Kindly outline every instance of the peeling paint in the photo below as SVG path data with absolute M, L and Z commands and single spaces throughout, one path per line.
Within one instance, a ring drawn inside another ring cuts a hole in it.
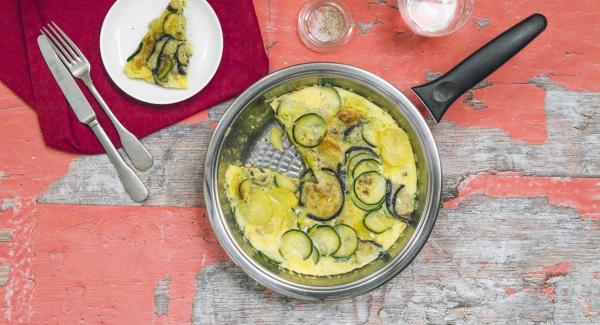
M 551 80 L 548 75 L 544 75 L 542 76 L 536 76 L 528 80 L 528 83 L 531 84 L 535 85 L 548 91 L 566 91 L 566 88 L 562 85 L 556 83 Z
M 429 82 L 434 80 L 442 76 L 443 74 L 440 72 L 430 71 L 426 71 L 424 75 L 425 79 L 425 81 Z
M 358 35 L 364 35 L 372 31 L 377 24 L 383 24 L 384 22 L 380 20 L 374 20 L 376 21 L 368 22 L 358 22 L 356 23 L 359 28 Z
M 35 243 L 36 257 L 34 261 L 35 279 L 52 279 L 36 282 L 34 298 L 30 305 L 34 312 L 32 322 L 36 324 L 44 323 L 44 319 L 55 319 L 57 324 L 77 324 L 82 317 L 85 323 L 99 323 L 108 319 L 117 324 L 150 324 L 154 318 L 158 321 L 179 324 L 189 321 L 194 290 L 194 275 L 205 267 L 228 258 L 219 245 L 211 229 L 205 210 L 200 208 L 96 206 L 92 208 L 73 205 L 39 205 L 36 210 L 37 228 L 30 241 Z M 165 275 L 170 275 L 168 314 L 159 317 L 154 314 L 155 305 L 154 292 L 158 281 L 164 286 Z M 56 296 L 56 288 L 67 288 L 83 285 L 87 288 L 81 296 L 66 293 Z M 48 304 L 49 297 L 58 300 L 57 304 L 69 305 L 71 312 L 65 313 L 53 304 Z M 203 266 L 201 260 L 204 253 L 206 257 Z M 105 291 L 109 289 L 109 297 Z
M 4 230 L 0 229 L 0 242 L 8 242 L 12 241 L 13 237 L 12 236 L 12 232 L 9 230 Z
M 490 172 L 469 176 L 458 185 L 459 196 L 444 203 L 444 208 L 455 208 L 467 197 L 476 194 L 483 194 L 495 197 L 547 197 L 550 203 L 562 207 L 570 207 L 576 209 L 583 218 L 590 218 L 594 220 L 600 220 L 600 189 L 597 185 L 599 179 L 591 178 L 567 178 L 555 177 L 527 176 L 517 172 Z
M 158 316 L 163 316 L 168 315 L 169 310 L 170 296 L 170 291 L 169 286 L 171 282 L 171 277 L 167 275 L 160 280 L 156 285 L 154 291 L 154 303 L 155 307 L 154 310 L 154 314 Z
M 3 212 L 7 211 L 8 210 L 13 208 L 14 203 L 14 199 L 10 199 L 6 198 L 4 199 L 3 199 L 1 204 L 0 211 Z
M 465 96 L 466 102 L 456 102 L 443 117 L 463 127 L 478 127 L 497 128 L 507 132 L 514 141 L 523 142 L 529 144 L 542 144 L 548 139 L 547 118 L 544 105 L 546 91 L 530 84 L 516 84 L 482 83 L 479 88 L 475 88 Z M 480 103 L 475 107 L 469 102 L 469 93 Z M 520 97 L 510 94 L 520 93 Z M 486 105 L 485 109 L 478 109 Z
M 0 156 L 3 177 L 0 181 L 0 198 L 2 198 L 0 221 L 0 227 L 11 232 L 12 241 L 0 244 L 0 261 L 10 267 L 10 276 L 0 290 L 0 323 L 31 323 L 33 311 L 31 302 L 36 292 L 35 272 L 33 268 L 36 256 L 36 243 L 33 237 L 37 224 L 37 220 L 35 199 L 53 182 L 67 172 L 68 165 L 75 155 L 49 150 L 43 142 L 35 112 L 0 82 L 0 92 L 7 93 L 7 97 L 0 100 L 0 140 L 3 149 Z M 11 109 L 3 109 L 8 104 Z
M 9 275 L 9 271 L 10 269 L 8 265 L 6 264 L 0 264 L 0 286 L 4 286 L 7 284 Z
M 399 9 L 396 0 L 374 0 L 372 1 L 368 1 L 366 2 L 370 5 L 378 5 L 376 6 L 382 5 L 392 9 L 397 10 Z
M 472 93 L 473 92 L 469 91 L 463 101 L 463 103 L 471 106 L 476 110 L 484 109 L 488 107 L 486 104 L 474 98 Z
M 567 262 L 561 262 L 559 263 L 554 265 L 543 269 L 542 272 L 544 276 L 544 281 L 547 281 L 546 282 L 550 279 L 554 277 L 563 276 L 567 274 L 569 272 L 570 268 L 570 264 Z
M 475 24 L 481 28 L 486 28 L 489 26 L 490 22 L 490 21 L 489 17 L 484 17 L 480 18 L 474 18 L 473 21 Z
M 556 296 L 555 290 L 555 286 L 551 285 L 547 287 L 541 289 L 541 292 L 546 296 L 551 299 L 554 299 Z
M 474 16 L 492 17 L 494 25 L 480 26 L 486 22 L 468 23 L 459 33 L 436 39 L 421 38 L 406 30 L 392 0 L 348 1 L 351 10 L 360 21 L 382 20 L 375 31 L 354 38 L 336 54 L 319 54 L 305 48 L 294 33 L 299 3 L 291 1 L 254 0 L 264 40 L 280 42 L 269 49 L 270 65 L 273 70 L 295 63 L 329 60 L 360 66 L 406 90 L 415 85 L 426 71 L 445 71 L 518 19 L 515 13 L 544 11 L 551 23 L 544 34 L 490 77 L 494 86 L 473 91 L 473 98 L 488 106 L 482 113 L 460 99 L 448 113 L 448 121 L 434 132 L 450 132 L 464 138 L 446 140 L 445 162 L 456 165 L 444 171 L 453 186 L 462 175 L 485 169 L 523 170 L 532 175 L 574 175 L 573 179 L 545 177 L 496 175 L 459 192 L 455 208 L 442 209 L 430 241 L 412 264 L 385 287 L 351 300 L 323 303 L 301 302 L 266 293 L 229 261 L 221 267 L 209 266 L 203 276 L 207 278 L 198 289 L 194 287 L 194 276 L 207 265 L 227 258 L 209 229 L 203 209 L 159 207 L 106 207 L 51 204 L 37 205 L 35 199 L 55 180 L 65 174 L 73 156 L 46 149 L 39 132 L 35 113 L 0 84 L 0 138 L 1 146 L 0 198 L 16 198 L 14 202 L 0 206 L 0 228 L 9 229 L 15 238 L 0 248 L 0 284 L 10 265 L 10 277 L 0 289 L 0 323 L 152 323 L 187 323 L 197 311 L 206 313 L 195 319 L 212 323 L 217 319 L 270 323 L 326 323 L 333 318 L 344 324 L 409 322 L 450 323 L 599 323 L 600 271 L 598 264 L 597 204 L 600 195 L 584 177 L 597 177 L 599 168 L 597 93 L 568 93 L 564 90 L 600 91 L 595 63 L 600 61 L 600 44 L 584 37 L 597 29 L 600 2 L 538 1 L 479 1 Z M 152 290 L 163 275 L 171 274 L 169 314 L 154 319 Z M 97 203 L 98 198 L 85 198 L 88 182 L 63 183 L 54 190 L 75 201 Z M 534 281 L 525 280 L 523 268 L 535 268 L 553 258 L 549 264 L 568 259 L 575 267 L 564 277 L 560 266 L 538 275 Z M 183 194 L 197 197 L 176 204 L 197 204 L 199 187 L 187 184 L 164 191 L 162 205 Z M 150 171 L 155 188 L 164 188 L 190 170 L 170 174 L 168 166 Z M 200 130 L 191 128 L 178 134 L 164 132 L 165 142 L 189 139 Z M 191 124 L 215 120 L 205 111 L 181 122 Z M 106 204 L 126 204 L 118 191 L 107 193 Z M 544 101 L 554 108 L 553 125 L 545 126 Z M 200 160 L 195 152 L 184 159 L 193 162 Z M 576 213 L 592 218 L 580 223 Z M 188 150 L 199 150 L 207 144 L 203 142 Z M 457 147 L 462 151 L 451 156 L 447 153 Z M 432 248 L 436 241 L 442 249 L 439 253 Z M 469 146 L 466 141 L 488 141 Z M 85 170 L 75 165 L 72 174 Z M 191 169 L 195 178 L 201 169 Z M 157 143 L 156 151 L 166 147 Z
M 270 42 L 265 44 L 265 50 L 267 51 L 267 55 L 270 51 L 278 42 L 277 40 L 276 40 Z
M 179 122 L 179 124 L 188 125 L 195 125 L 201 122 L 208 120 L 209 116 L 209 112 L 210 111 L 207 110 L 194 114 Z

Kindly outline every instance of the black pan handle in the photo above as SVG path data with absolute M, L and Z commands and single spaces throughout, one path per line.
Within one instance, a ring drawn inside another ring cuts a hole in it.
M 443 76 L 426 84 L 412 88 L 417 95 L 429 110 L 438 123 L 448 108 L 456 99 L 492 73 L 516 54 L 538 36 L 547 27 L 547 20 L 542 14 L 536 13 L 523 20 L 491 41 L 464 60 Z

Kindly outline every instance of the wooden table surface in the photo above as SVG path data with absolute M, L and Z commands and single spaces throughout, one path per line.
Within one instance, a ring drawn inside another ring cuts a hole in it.
M 357 298 L 334 302 L 305 302 L 281 297 L 255 283 L 228 259 L 214 237 L 206 215 L 202 193 L 203 164 L 210 136 L 228 102 L 142 139 L 156 159 L 154 167 L 140 175 L 152 194 L 141 207 L 128 199 L 105 155 L 81 156 L 59 152 L 44 146 L 34 111 L 1 84 L 0 90 L 0 323 L 63 324 L 85 323 L 136 324 L 220 323 L 227 324 L 333 323 L 344 324 L 502 323 L 515 324 L 544 323 L 600 323 L 600 3 L 596 0 L 518 0 L 478 1 L 472 19 L 457 34 L 432 40 L 415 36 L 403 25 L 393 0 L 346 0 L 358 25 L 352 40 L 341 52 L 326 55 L 313 53 L 302 46 L 295 33 L 295 17 L 304 1 L 276 0 L 254 0 L 272 70 L 307 61 L 337 61 L 362 67 L 387 79 L 404 91 L 444 72 L 494 36 L 533 12 L 542 12 L 549 18 L 548 30 L 516 57 L 457 102 L 433 132 L 440 150 L 444 171 L 443 204 L 433 234 L 415 261 L 397 277 L 379 289 Z

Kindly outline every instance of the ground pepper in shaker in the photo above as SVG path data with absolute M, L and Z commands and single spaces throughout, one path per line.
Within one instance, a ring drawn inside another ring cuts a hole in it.
M 341 1 L 332 0 L 330 1 L 314 1 L 307 4 L 301 9 L 298 19 L 298 31 L 301 41 L 309 48 L 318 52 L 329 52 L 338 49 L 348 41 L 351 36 L 353 28 L 353 23 L 349 11 Z

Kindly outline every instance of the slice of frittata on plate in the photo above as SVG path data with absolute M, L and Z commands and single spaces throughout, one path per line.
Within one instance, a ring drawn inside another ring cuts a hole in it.
M 128 58 L 123 71 L 128 78 L 141 79 L 167 88 L 187 88 L 187 73 L 189 58 L 192 53 L 191 47 L 186 37 L 186 22 L 184 14 L 185 0 L 170 0 L 169 4 L 159 18 L 153 20 L 149 25 L 148 30 L 138 47 Z

